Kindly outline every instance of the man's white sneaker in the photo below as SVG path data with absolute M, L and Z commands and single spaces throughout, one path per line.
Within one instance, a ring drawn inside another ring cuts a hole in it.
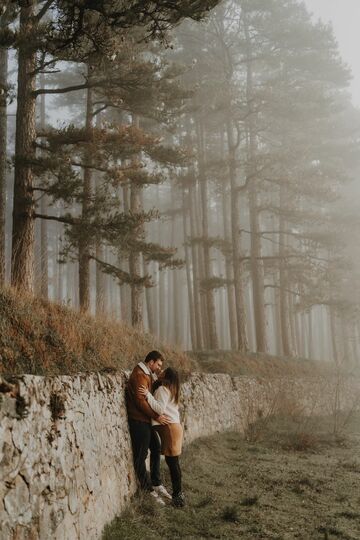
M 165 502 L 162 500 L 157 492 L 153 490 L 153 491 L 150 492 L 150 494 L 158 504 L 163 505 L 165 505 Z
M 172 496 L 170 494 L 166 489 L 164 485 L 160 485 L 156 486 L 153 486 L 153 489 L 160 495 L 169 499 L 172 500 Z

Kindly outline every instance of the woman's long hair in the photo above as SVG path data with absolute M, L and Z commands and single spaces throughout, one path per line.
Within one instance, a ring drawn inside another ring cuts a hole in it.
M 164 371 L 160 380 L 156 381 L 154 386 L 154 390 L 162 385 L 169 389 L 171 396 L 176 405 L 179 401 L 180 387 L 180 381 L 178 371 L 168 366 Z

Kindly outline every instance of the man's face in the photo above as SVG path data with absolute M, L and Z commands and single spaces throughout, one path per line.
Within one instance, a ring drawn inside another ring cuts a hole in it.
M 152 372 L 158 375 L 161 372 L 163 363 L 161 359 L 157 359 L 155 360 L 151 360 L 149 363 L 149 367 L 151 371 Z

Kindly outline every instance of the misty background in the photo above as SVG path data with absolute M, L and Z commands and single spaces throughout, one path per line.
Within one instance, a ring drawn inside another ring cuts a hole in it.
M 360 4 L 355 0 L 344 0 L 340 2 L 336 0 L 304 0 L 308 10 L 312 13 L 315 20 L 319 18 L 324 22 L 331 24 L 336 38 L 338 42 L 340 53 L 344 61 L 350 66 L 352 73 L 352 81 L 350 81 L 350 86 L 353 103 L 358 107 L 360 103 L 360 60 L 356 52 L 359 46 L 359 39 L 356 26 L 356 22 L 360 14 Z
M 2 119 L 6 118 L 6 162 L 4 212 L 5 220 L 2 282 L 85 312 L 113 317 L 187 349 L 202 350 L 228 349 L 351 363 L 358 362 L 359 345 L 360 257 L 358 235 L 360 100 L 360 63 L 356 41 L 359 6 L 355 0 L 308 0 L 304 3 L 288 0 L 270 2 L 238 0 L 219 3 L 202 22 L 185 20 L 167 32 L 166 39 L 147 38 L 144 28 L 129 25 L 120 36 L 104 37 L 99 46 L 82 56 L 83 43 L 70 51 L 36 43 L 36 133 L 33 154 L 22 161 L 16 157 L 16 137 L 26 124 L 20 120 L 16 129 L 18 58 L 21 45 L 6 47 L 7 31 L 19 28 L 18 13 L 2 15 L 2 51 L 7 50 L 6 103 L 2 103 Z M 17 166 L 19 175 L 31 175 L 33 237 L 14 233 L 13 207 Z M 57 19 L 57 10 L 48 9 L 44 21 Z

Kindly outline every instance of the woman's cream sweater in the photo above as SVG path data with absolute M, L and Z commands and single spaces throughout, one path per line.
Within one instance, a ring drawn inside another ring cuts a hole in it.
M 162 415 L 164 414 L 169 417 L 171 423 L 180 423 L 180 417 L 178 404 L 172 399 L 169 389 L 164 386 L 159 386 L 153 395 L 148 391 L 146 398 L 150 406 L 157 414 Z M 161 425 L 157 421 L 152 419 L 152 425 Z

